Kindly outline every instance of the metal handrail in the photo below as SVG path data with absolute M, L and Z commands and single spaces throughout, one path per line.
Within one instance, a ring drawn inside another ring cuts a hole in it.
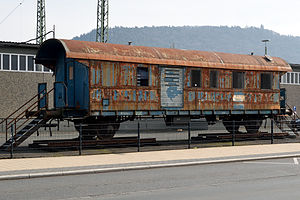
M 7 117 L 0 122 L 0 124 L 1 124 L 12 116 L 16 113 L 22 108 L 29 103 L 35 98 L 42 92 L 45 90 L 45 89 L 41 91 L 41 92 L 37 94 L 25 103 L 12 113 Z
M 29 111 L 33 111 L 34 109 L 38 107 L 38 104 L 45 96 L 48 102 L 48 96 L 54 89 L 53 87 L 50 91 L 45 94 L 43 94 L 42 93 L 46 91 L 46 89 L 44 89 L 25 103 L 15 111 L 3 120 L 2 120 L 0 124 L 1 124 L 4 122 L 5 122 L 6 136 L 6 142 L 8 137 L 7 138 L 9 128 L 14 124 L 14 135 L 16 135 L 18 129 L 24 125 L 25 123 L 29 121 L 29 118 L 22 123 L 23 124 L 17 126 L 17 122 L 18 122 L 25 117 L 27 112 Z M 42 94 L 38 99 L 27 107 L 26 107 L 24 111 L 19 114 L 11 120 L 9 120 L 11 116 L 12 116 L 15 114 L 28 104 L 35 98 L 39 96 L 41 94 Z M 41 110 L 42 109 L 46 107 L 46 106 L 42 108 L 37 110 L 34 114 L 34 115 L 38 114 Z

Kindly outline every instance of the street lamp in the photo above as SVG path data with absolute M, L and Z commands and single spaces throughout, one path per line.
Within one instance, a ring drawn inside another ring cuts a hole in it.
M 269 55 L 267 53 L 267 42 L 270 42 L 270 40 L 266 39 L 267 40 L 263 40 L 261 41 L 265 43 L 265 55 Z

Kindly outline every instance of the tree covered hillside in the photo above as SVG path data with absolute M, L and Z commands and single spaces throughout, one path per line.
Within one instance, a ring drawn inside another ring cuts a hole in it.
M 265 29 L 262 25 L 260 28 L 253 27 L 243 28 L 237 26 L 233 27 L 222 26 L 218 27 L 212 26 L 192 26 L 174 27 L 168 26 L 158 27 L 152 26 L 154 27 L 137 27 L 133 28 L 121 27 L 116 27 L 109 30 L 109 43 L 126 44 L 131 40 L 133 45 L 159 47 L 187 49 L 233 53 L 244 54 L 249 54 L 252 52 L 256 55 L 264 55 L 264 43 L 260 40 L 267 39 L 271 41 L 268 44 L 268 55 L 280 57 L 291 63 L 300 63 L 300 37 L 281 35 L 273 31 Z M 94 30 L 90 32 L 74 38 L 75 40 L 95 41 L 96 32 Z

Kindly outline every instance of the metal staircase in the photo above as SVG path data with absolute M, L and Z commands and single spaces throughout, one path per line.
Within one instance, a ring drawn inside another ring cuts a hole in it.
M 49 119 L 43 119 L 42 117 L 38 117 L 34 119 L 28 124 L 19 131 L 4 143 L 0 148 L 2 149 L 9 150 L 13 144 L 13 147 L 16 147 L 26 140 L 29 137 L 41 127 L 45 124 L 46 124 Z
M 0 149 L 8 150 L 12 147 L 16 147 L 22 143 L 36 131 L 41 127 L 45 125 L 51 118 L 46 115 L 46 111 L 48 110 L 48 98 L 49 94 L 54 90 L 52 88 L 48 93 L 45 87 L 39 91 L 39 93 L 33 97 L 6 118 L 0 122 L 0 124 L 4 124 L 6 136 L 6 140 L 4 144 L 0 146 Z
M 299 119 L 299 117 L 295 111 L 287 104 L 286 105 L 287 111 L 285 111 L 285 113 L 281 115 L 277 115 L 274 121 L 275 121 L 276 124 L 278 128 L 284 132 L 293 133 L 298 136 L 299 136 L 298 129 L 296 125 L 291 122 L 296 121 L 294 120 Z

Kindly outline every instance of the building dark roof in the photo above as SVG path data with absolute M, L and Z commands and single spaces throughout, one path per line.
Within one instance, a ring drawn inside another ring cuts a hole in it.
M 290 63 L 290 65 L 293 69 L 294 68 L 300 69 L 300 64 L 294 64 Z
M 21 48 L 19 47 L 24 48 L 32 48 L 37 49 L 41 46 L 39 44 L 35 44 L 22 42 L 12 42 L 4 41 L 0 41 L 0 47 L 14 47 Z

